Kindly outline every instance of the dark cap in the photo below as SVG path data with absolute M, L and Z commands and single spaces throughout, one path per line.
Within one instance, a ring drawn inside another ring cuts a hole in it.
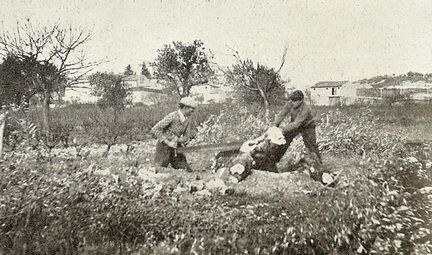
M 304 95 L 302 91 L 300 90 L 295 90 L 291 95 L 289 98 L 290 100 L 295 101 L 299 101 L 304 99 Z

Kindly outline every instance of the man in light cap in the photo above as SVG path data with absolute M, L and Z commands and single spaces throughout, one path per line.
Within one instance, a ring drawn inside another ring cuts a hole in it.
M 190 122 L 190 117 L 197 106 L 196 101 L 190 97 L 183 97 L 179 103 L 179 109 L 169 114 L 160 121 L 151 129 L 151 133 L 157 140 L 155 158 L 155 164 L 158 166 L 167 167 L 170 163 L 174 169 L 186 169 L 187 171 L 191 171 L 191 169 L 184 154 L 180 154 L 176 152 L 176 148 L 188 142 L 192 135 L 192 128 Z
M 288 102 L 284 106 L 280 113 L 275 116 L 274 124 L 277 128 L 288 115 L 290 118 L 290 122 L 281 127 L 287 143 L 279 147 L 273 155 L 273 160 L 275 163 L 279 162 L 285 153 L 293 139 L 299 134 L 301 134 L 305 145 L 307 149 L 320 164 L 321 162 L 321 157 L 316 140 L 316 126 L 314 118 L 315 117 L 311 109 L 304 101 L 304 95 L 302 91 L 296 90 L 291 95 Z

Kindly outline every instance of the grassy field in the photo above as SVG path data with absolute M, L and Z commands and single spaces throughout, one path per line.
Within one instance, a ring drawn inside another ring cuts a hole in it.
M 74 106 L 54 111 L 53 118 L 61 126 L 68 126 L 70 141 L 78 134 L 83 142 L 71 143 L 66 149 L 61 142 L 49 152 L 42 144 L 31 146 L 31 137 L 19 138 L 14 151 L 8 152 L 1 163 L 0 182 L 0 253 L 9 254 L 289 254 L 431 254 L 431 232 L 432 143 L 428 141 L 412 143 L 408 141 L 429 139 L 428 127 L 432 126 L 432 107 L 412 105 L 392 107 L 375 107 L 319 108 L 320 123 L 317 130 L 325 168 L 339 175 L 338 184 L 333 188 L 325 187 L 308 177 L 307 165 L 300 163 L 305 151 L 300 138 L 294 142 L 278 167 L 289 169 L 283 173 L 256 171 L 241 183 L 231 183 L 212 169 L 213 153 L 192 153 L 187 156 L 195 172 L 188 173 L 171 169 L 156 168 L 151 164 L 155 141 L 148 136 L 148 129 L 166 113 L 176 108 L 174 104 L 150 108 L 145 107 L 128 109 L 124 116 L 125 128 L 135 128 L 134 136 L 124 137 L 105 154 L 105 146 L 88 131 L 98 123 L 85 123 L 84 119 L 93 114 L 91 108 Z M 201 107 L 195 117 L 198 125 L 196 143 L 201 144 L 217 141 L 252 138 L 267 127 L 259 108 L 236 105 Z M 11 126 L 8 134 L 21 130 L 17 123 L 14 130 Z

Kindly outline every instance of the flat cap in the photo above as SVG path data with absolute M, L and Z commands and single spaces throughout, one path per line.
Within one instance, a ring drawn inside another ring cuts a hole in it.
M 193 98 L 189 97 L 183 97 L 180 101 L 179 103 L 185 106 L 189 106 L 190 107 L 195 108 L 197 107 L 197 103 Z
M 304 99 L 304 95 L 302 91 L 300 90 L 296 90 L 291 94 L 290 99 L 290 100 L 295 101 L 299 101 Z

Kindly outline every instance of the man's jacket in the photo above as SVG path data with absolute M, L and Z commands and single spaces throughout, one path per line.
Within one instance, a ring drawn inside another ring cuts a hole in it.
M 274 122 L 275 126 L 279 126 L 286 116 L 290 116 L 290 122 L 286 125 L 281 128 L 284 134 L 285 134 L 297 129 L 304 129 L 311 128 L 315 127 L 315 115 L 312 111 L 310 107 L 303 102 L 296 108 L 294 108 L 292 102 L 288 102 L 283 108 L 279 114 L 275 118 Z
M 154 137 L 160 141 L 172 141 L 177 139 L 183 136 L 189 138 L 192 136 L 192 129 L 190 123 L 190 118 L 185 118 L 179 110 L 170 113 L 160 121 L 151 129 L 151 133 Z

